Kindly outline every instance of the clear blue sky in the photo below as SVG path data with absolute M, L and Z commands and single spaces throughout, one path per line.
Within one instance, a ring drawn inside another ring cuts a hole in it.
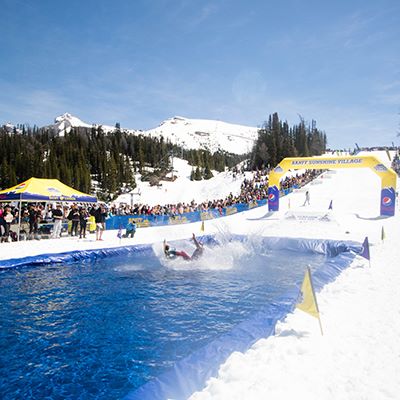
M 355 141 L 361 146 L 399 144 L 400 114 L 400 0 L 339 0 L 331 1 L 283 0 L 279 1 L 261 0 L 108 0 L 0 0 L 1 29 L 0 40 L 0 122 L 25 123 L 41 125 L 52 123 L 57 115 L 68 112 L 89 123 L 115 124 L 120 121 L 122 128 L 151 129 L 165 119 L 177 115 L 193 118 L 215 119 L 258 127 L 275 111 L 291 124 L 299 122 L 298 114 L 308 121 L 315 118 L 318 127 L 327 132 L 329 144 L 332 148 L 354 147 Z

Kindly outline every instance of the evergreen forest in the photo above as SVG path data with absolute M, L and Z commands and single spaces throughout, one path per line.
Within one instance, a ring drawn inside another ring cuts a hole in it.
M 258 133 L 258 138 L 255 143 L 250 158 L 251 169 L 273 168 L 283 159 L 287 157 L 308 157 L 323 154 L 326 150 L 327 142 L 327 138 L 325 133 L 317 129 L 315 120 L 308 125 L 301 116 L 298 124 L 291 126 L 285 121 L 281 121 L 277 113 L 273 113 L 268 119 L 261 128 Z
M 156 184 L 171 171 L 172 157 L 177 156 L 187 160 L 197 173 L 193 175 L 193 179 L 200 180 L 212 177 L 211 170 L 223 171 L 227 167 L 233 167 L 245 157 L 219 151 L 212 154 L 206 150 L 186 150 L 164 140 L 143 135 L 134 135 L 119 128 L 118 124 L 113 132 L 104 132 L 101 126 L 89 128 L 74 128 L 63 136 L 59 136 L 50 128 L 40 128 L 21 125 L 10 132 L 4 127 L 0 127 L 0 187 L 4 189 L 15 185 L 32 177 L 59 179 L 64 183 L 86 193 L 95 193 L 100 199 L 108 201 L 118 194 L 132 190 L 136 185 L 134 174 L 140 171 L 143 180 L 148 180 L 152 184 Z

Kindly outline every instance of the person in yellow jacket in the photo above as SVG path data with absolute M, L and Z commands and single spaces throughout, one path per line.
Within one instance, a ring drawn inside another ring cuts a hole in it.
M 91 214 L 88 220 L 89 231 L 90 233 L 94 233 L 96 230 L 96 226 L 95 217 L 92 215 Z

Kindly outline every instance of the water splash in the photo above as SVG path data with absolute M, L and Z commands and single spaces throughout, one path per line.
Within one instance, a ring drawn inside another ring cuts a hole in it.
M 263 238 L 259 232 L 253 234 L 247 237 L 243 240 L 238 240 L 229 230 L 227 226 L 222 226 L 216 235 L 214 244 L 204 246 L 204 252 L 201 258 L 194 260 L 188 261 L 178 257 L 174 259 L 169 259 L 164 256 L 163 247 L 161 243 L 153 245 L 153 250 L 163 267 L 175 270 L 227 270 L 238 267 L 242 267 L 246 259 L 255 254 L 264 255 L 268 255 L 268 251 L 263 247 L 262 242 Z M 172 242 L 173 247 L 186 252 L 190 255 L 196 250 L 190 240 L 182 240 Z

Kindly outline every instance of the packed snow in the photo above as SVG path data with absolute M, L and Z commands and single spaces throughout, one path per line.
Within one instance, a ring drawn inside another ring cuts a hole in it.
M 400 391 L 400 297 L 397 290 L 400 285 L 400 247 L 397 242 L 400 235 L 399 205 L 393 218 L 379 218 L 380 181 L 370 169 L 346 169 L 326 172 L 310 184 L 281 199 L 279 211 L 270 216 L 266 206 L 238 214 L 205 222 L 205 233 L 232 233 L 271 236 L 338 239 L 362 242 L 367 235 L 370 243 L 371 263 L 359 256 L 333 283 L 327 285 L 317 295 L 324 335 L 320 331 L 318 320 L 297 309 L 277 324 L 275 335 L 260 340 L 245 353 L 234 352 L 220 368 L 217 376 L 210 379 L 203 390 L 190 396 L 190 400 L 265 399 L 277 400 L 295 398 L 311 400 L 329 399 L 374 400 L 398 399 Z M 16 258 L 30 255 L 119 246 L 121 242 L 115 231 L 105 231 L 104 242 L 96 242 L 94 237 L 85 240 L 73 238 L 7 243 L 1 245 L 0 259 Z M 139 228 L 134 239 L 122 239 L 123 245 L 147 243 L 155 243 L 155 248 L 161 248 L 162 239 L 170 240 L 190 238 L 192 231 L 200 236 L 200 223 L 149 228 Z M 186 169 L 175 182 L 154 191 L 167 202 L 178 202 L 185 196 L 189 182 Z M 239 183 L 228 176 L 224 177 L 226 187 L 219 197 L 227 191 L 237 193 Z M 190 189 L 192 197 L 198 196 L 210 182 L 197 182 L 198 190 Z M 148 195 L 144 185 L 141 189 L 143 198 L 149 201 L 155 194 Z M 390 163 L 385 153 L 374 153 L 386 164 Z M 310 194 L 310 205 L 303 206 L 306 189 Z M 303 216 L 329 215 L 323 221 Z M 216 194 L 218 186 L 208 192 L 206 197 Z M 333 210 L 327 210 L 332 201 Z M 382 241 L 382 229 L 385 234 Z

